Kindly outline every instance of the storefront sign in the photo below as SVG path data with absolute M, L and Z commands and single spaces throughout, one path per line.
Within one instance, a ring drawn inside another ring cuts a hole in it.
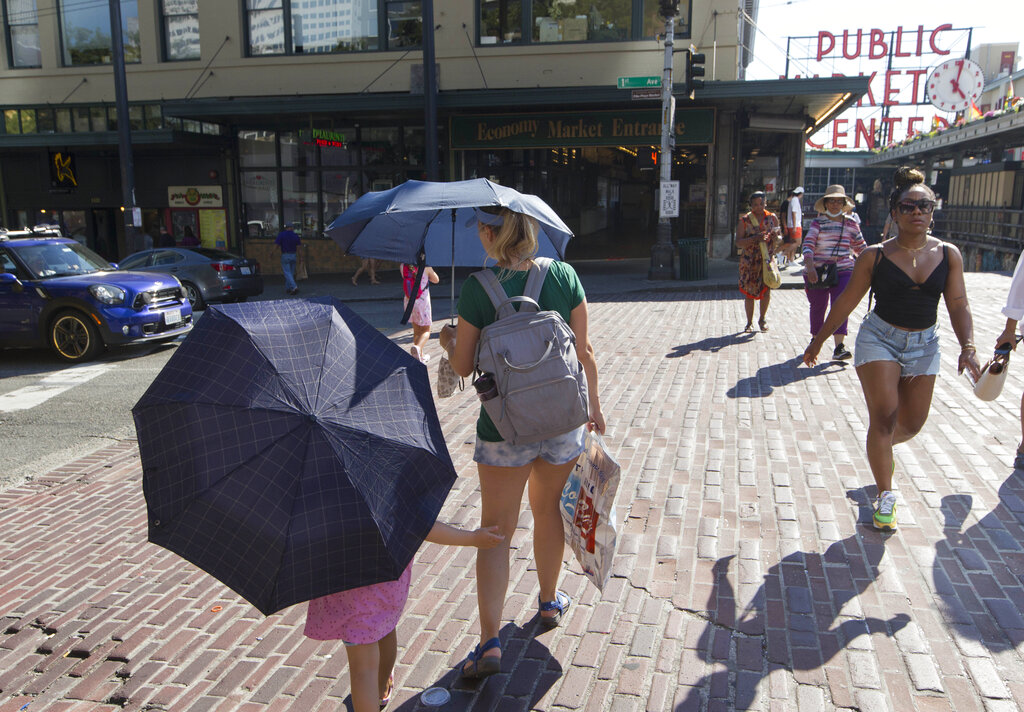
M 451 119 L 452 149 L 479 149 L 635 145 L 659 145 L 661 140 L 661 110 L 627 110 L 623 111 L 594 111 L 585 113 L 457 116 Z M 709 144 L 714 141 L 715 111 L 711 108 L 681 109 L 676 112 L 674 124 L 677 145 Z
M 301 130 L 299 134 L 301 142 L 307 145 L 311 145 L 342 148 L 346 147 L 346 135 L 337 131 L 322 129 Z
M 71 153 L 58 151 L 49 153 L 49 167 L 51 183 L 51 189 L 55 192 L 71 192 L 78 186 L 75 158 Z
M 222 190 L 220 186 L 168 186 L 168 203 L 169 207 L 184 208 L 213 207 L 223 207 L 223 201 Z
M 817 35 L 787 38 L 791 61 L 787 63 L 790 77 L 813 76 L 867 76 L 870 81 L 868 91 L 856 106 L 837 118 L 806 142 L 809 148 L 870 150 L 897 142 L 921 132 L 948 125 L 953 119 L 951 113 L 931 111 L 925 79 L 933 66 L 951 57 L 963 56 L 969 49 L 970 32 L 945 23 L 929 27 L 920 24 L 917 28 L 899 26 L 895 30 L 869 29 L 832 29 L 819 31 Z

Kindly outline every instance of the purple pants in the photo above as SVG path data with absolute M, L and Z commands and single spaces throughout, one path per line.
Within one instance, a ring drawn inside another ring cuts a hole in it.
M 804 289 L 810 305 L 810 332 L 813 337 L 822 329 L 830 303 L 833 307 L 835 302 L 846 286 L 853 272 L 841 270 L 838 273 L 838 284 L 830 289 Z M 833 333 L 843 335 L 847 334 L 847 322 L 846 319 Z

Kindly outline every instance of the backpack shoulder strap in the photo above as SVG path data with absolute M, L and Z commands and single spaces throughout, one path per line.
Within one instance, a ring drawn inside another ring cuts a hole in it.
M 471 274 L 480 282 L 484 289 L 494 308 L 496 313 L 508 299 L 508 297 L 496 276 L 490 269 L 484 269 Z
M 534 266 L 536 269 L 531 268 L 524 290 L 524 296 L 528 297 L 539 304 L 540 293 L 547 274 L 553 261 L 551 258 L 542 257 L 538 257 L 534 259 Z

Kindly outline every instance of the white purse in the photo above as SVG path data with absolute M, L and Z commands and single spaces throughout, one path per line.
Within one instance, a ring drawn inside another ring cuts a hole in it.
M 974 393 L 980 400 L 987 401 L 995 400 L 1001 394 L 1008 370 L 1011 345 L 1007 342 L 995 350 L 993 358 L 985 365 L 980 376 L 974 385 Z M 1022 337 L 1018 336 L 1015 340 L 1019 343 Z

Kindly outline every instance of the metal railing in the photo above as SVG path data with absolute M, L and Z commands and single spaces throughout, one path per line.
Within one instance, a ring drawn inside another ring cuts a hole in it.
M 1024 249 L 1024 210 L 982 207 L 946 207 L 935 214 L 935 225 L 932 231 L 936 236 L 956 244 L 964 255 L 965 268 L 969 271 L 985 271 L 1012 270 L 1018 257 Z

